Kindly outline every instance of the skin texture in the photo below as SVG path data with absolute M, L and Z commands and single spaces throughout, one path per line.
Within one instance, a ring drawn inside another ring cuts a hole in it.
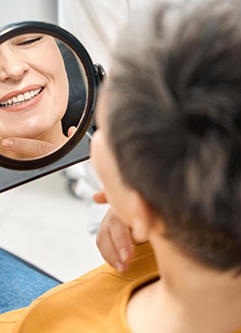
M 62 56 L 56 43 L 53 37 L 39 34 L 25 34 L 13 38 L 0 45 L 0 102 L 3 102 L 14 96 L 31 91 L 37 91 L 41 89 L 40 93 L 33 98 L 17 105 L 3 106 L 0 107 L 0 139 L 3 140 L 1 152 L 7 156 L 19 158 L 23 157 L 23 142 L 18 140 L 23 138 L 44 141 L 50 144 L 49 150 L 52 150 L 51 145 L 58 146 L 64 143 L 66 139 L 62 132 L 61 120 L 66 110 L 68 101 L 68 80 Z M 20 151 L 14 153 L 14 146 Z M 28 142 L 25 146 L 29 148 Z

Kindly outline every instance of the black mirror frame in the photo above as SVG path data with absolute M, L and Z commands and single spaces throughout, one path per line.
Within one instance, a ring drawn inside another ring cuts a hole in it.
M 0 166 L 8 169 L 19 170 L 31 170 L 47 166 L 59 160 L 67 154 L 78 144 L 85 134 L 92 120 L 97 96 L 97 87 L 104 74 L 104 71 L 100 64 L 94 65 L 88 53 L 84 47 L 71 33 L 56 25 L 48 23 L 36 21 L 26 21 L 10 24 L 0 29 L 0 44 L 9 39 L 21 34 L 30 33 L 39 33 L 48 34 L 60 40 L 72 49 L 80 60 L 81 60 L 86 73 L 88 85 L 88 93 L 86 107 L 81 118 L 81 120 L 74 135 L 68 140 L 69 141 L 57 150 L 48 155 L 36 159 L 26 160 L 19 160 L 11 159 L 0 154 Z

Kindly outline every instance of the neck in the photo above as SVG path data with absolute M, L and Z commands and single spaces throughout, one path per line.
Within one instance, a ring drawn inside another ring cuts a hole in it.
M 154 333 L 162 331 L 168 333 L 222 333 L 233 332 L 241 327 L 240 308 L 241 310 L 241 276 L 235 277 L 234 272 L 221 272 L 203 266 L 195 262 L 183 254 L 171 245 L 169 241 L 154 237 L 152 243 L 160 273 L 161 280 L 142 289 L 134 295 L 129 304 L 131 310 L 131 306 L 137 304 L 146 304 L 147 308 L 141 310 L 148 315 L 149 321 L 147 326 L 139 321 L 138 327 L 133 327 L 135 332 L 141 333 L 150 331 Z M 144 302 L 141 298 L 149 301 Z

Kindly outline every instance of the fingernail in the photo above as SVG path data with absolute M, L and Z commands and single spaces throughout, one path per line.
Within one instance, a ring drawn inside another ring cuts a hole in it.
M 4 139 L 2 142 L 2 146 L 5 148 L 12 148 L 14 143 L 14 140 L 10 139 Z
M 122 261 L 123 262 L 125 262 L 129 260 L 129 255 L 127 251 L 123 246 L 121 249 L 120 247 L 119 254 Z
M 116 261 L 115 263 L 115 267 L 121 274 L 124 270 L 124 267 L 122 263 L 120 261 Z

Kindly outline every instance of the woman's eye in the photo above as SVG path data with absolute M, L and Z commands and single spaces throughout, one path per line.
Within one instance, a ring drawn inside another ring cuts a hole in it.
M 17 45 L 20 46 L 24 46 L 33 44 L 41 40 L 42 38 L 42 36 L 34 38 L 33 38 L 26 40 L 23 41 L 18 43 Z

